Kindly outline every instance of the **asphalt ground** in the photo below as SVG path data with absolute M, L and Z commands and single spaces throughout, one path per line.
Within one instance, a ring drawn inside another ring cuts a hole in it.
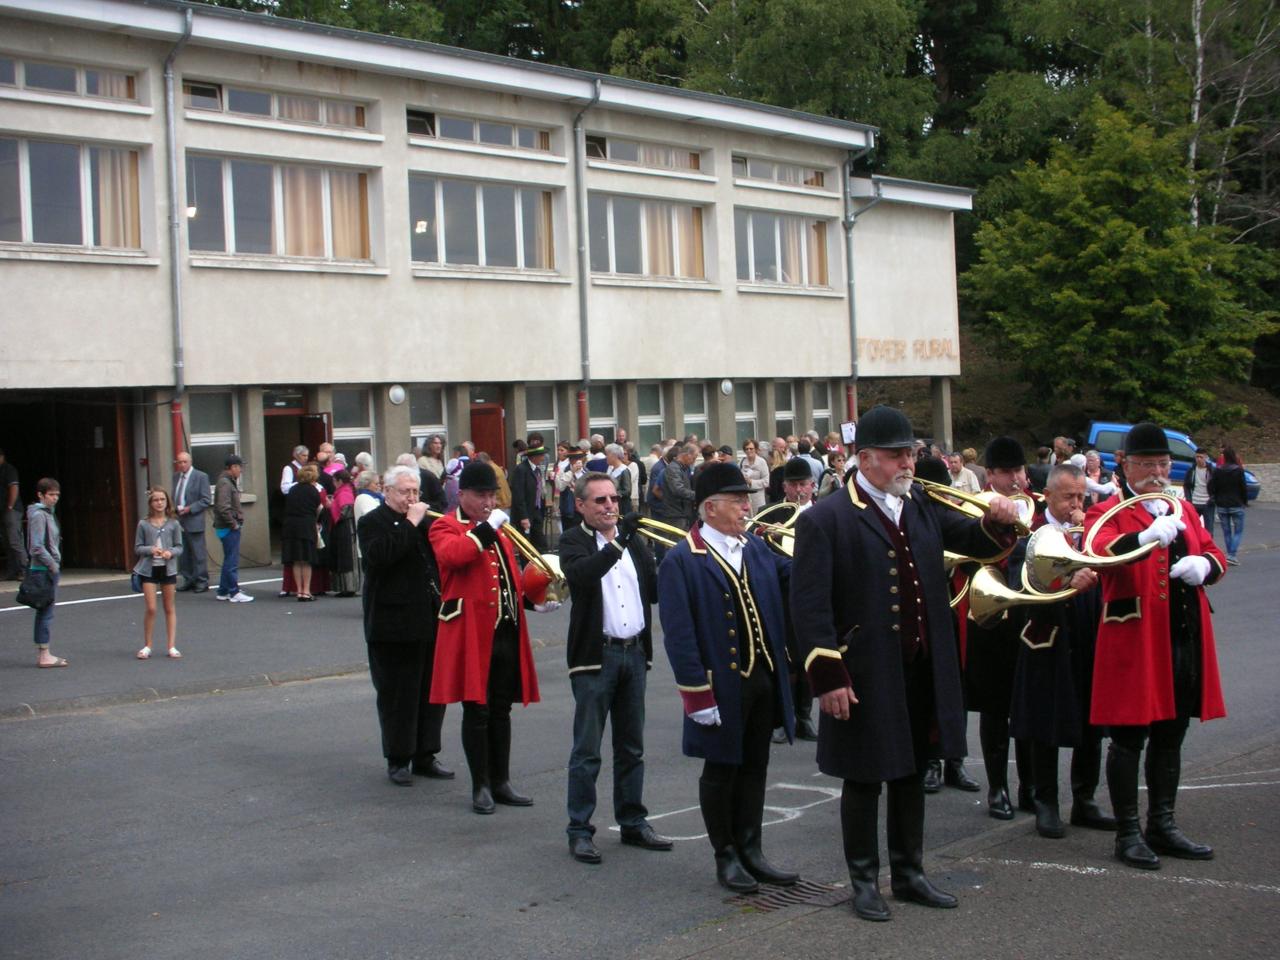
M 480 818 L 470 812 L 455 707 L 447 714 L 442 759 L 459 770 L 459 780 L 395 788 L 385 780 L 356 600 L 331 599 L 308 605 L 275 598 L 278 581 L 247 586 L 258 602 L 235 606 L 184 593 L 179 599 L 181 661 L 136 661 L 142 604 L 122 579 L 66 584 L 54 624 L 54 650 L 73 664 L 59 671 L 35 669 L 28 610 L 10 611 L 12 590 L 0 601 L 0 957 L 805 957 L 873 953 L 884 956 L 1274 956 L 1280 929 L 1280 832 L 1273 813 L 1280 802 L 1280 665 L 1274 585 L 1280 572 L 1280 509 L 1261 504 L 1249 511 L 1242 565 L 1211 591 L 1229 718 L 1191 729 L 1178 816 L 1187 832 L 1218 847 L 1211 862 L 1170 861 L 1156 874 L 1130 870 L 1111 860 L 1108 835 L 1076 829 L 1057 842 L 1036 837 L 1026 814 L 1005 825 L 987 817 L 980 797 L 949 789 L 928 800 L 927 863 L 936 882 L 961 896 L 960 910 L 939 912 L 897 903 L 891 924 L 857 922 L 844 899 L 836 782 L 815 773 L 812 744 L 773 748 L 765 851 L 812 882 L 798 904 L 726 897 L 717 885 L 696 805 L 697 763 L 679 755 L 679 700 L 661 654 L 649 679 L 646 796 L 655 828 L 678 839 L 672 853 L 651 853 L 618 845 L 611 817 L 607 746 L 596 821 L 605 863 L 593 868 L 570 860 L 564 836 L 564 769 L 569 749 L 572 701 L 563 664 L 566 611 L 531 618 L 543 701 L 514 715 L 513 777 L 538 803 Z M 245 580 L 270 580 L 278 571 L 249 571 Z

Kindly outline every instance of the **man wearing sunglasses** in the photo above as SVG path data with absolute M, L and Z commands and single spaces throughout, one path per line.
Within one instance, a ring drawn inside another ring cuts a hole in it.
M 655 563 L 643 539 L 636 535 L 639 516 L 631 512 L 620 518 L 620 497 L 613 477 L 589 471 L 575 482 L 575 507 L 583 523 L 566 531 L 559 544 L 560 565 L 571 590 L 572 603 L 566 654 L 575 706 L 572 749 L 568 767 L 568 841 L 571 855 L 580 862 L 598 865 L 603 857 L 592 839 L 596 829 L 590 822 L 596 806 L 596 783 L 601 764 L 601 745 L 606 717 L 611 724 L 613 753 L 613 803 L 622 843 L 653 851 L 670 851 L 673 842 L 656 834 L 646 820 L 647 810 L 642 801 L 646 674 L 652 662 L 651 605 L 657 601 Z

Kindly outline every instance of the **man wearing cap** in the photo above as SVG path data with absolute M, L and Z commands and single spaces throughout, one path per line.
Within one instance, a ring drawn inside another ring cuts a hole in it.
M 498 484 L 492 465 L 472 460 L 463 467 L 459 476 L 458 508 L 433 522 L 428 535 L 441 577 L 441 602 L 430 700 L 432 704 L 463 703 L 462 742 L 472 780 L 472 807 L 477 814 L 493 814 L 496 803 L 514 806 L 532 806 L 532 799 L 517 792 L 510 783 L 511 707 L 518 700 L 525 705 L 540 700 L 525 616 L 522 578 L 510 540 L 499 532 L 509 518 L 494 506 Z M 534 607 L 542 611 L 556 608 L 554 602 Z
M 749 487 L 736 463 L 714 463 L 700 472 L 694 491 L 700 520 L 679 544 L 669 550 L 659 569 L 659 608 L 666 650 L 684 706 L 683 753 L 705 760 L 699 784 L 699 806 L 714 853 L 718 882 L 735 893 L 756 892 L 759 883 L 793 886 L 799 875 L 776 868 L 762 854 L 762 829 L 771 729 L 781 722 L 790 738 L 794 733 L 783 598 L 791 563 L 756 537 L 743 536 L 750 512 Z
M 568 766 L 568 833 L 570 853 L 577 861 L 593 864 L 601 862 L 591 821 L 596 805 L 596 783 L 601 763 L 601 744 L 606 719 L 611 723 L 613 751 L 613 807 L 622 843 L 658 852 L 672 849 L 671 841 L 656 834 L 649 824 L 642 798 L 644 773 L 643 746 L 646 676 L 652 661 L 651 604 L 657 601 L 655 564 L 643 540 L 637 536 L 638 514 L 619 516 L 620 500 L 615 482 L 608 474 L 588 473 L 577 482 L 574 499 L 583 524 L 570 529 L 560 540 L 559 558 L 572 598 L 567 648 L 569 674 L 575 705 L 572 749 Z
M 238 578 L 239 548 L 244 517 L 241 507 L 239 483 L 243 468 L 243 459 L 233 453 L 224 460 L 226 468 L 217 481 L 215 490 L 213 510 L 213 528 L 221 543 L 223 554 L 220 580 L 215 599 L 239 603 L 252 602 L 254 597 L 240 590 Z
M 546 458 L 546 447 L 541 443 L 527 447 L 523 458 L 511 473 L 511 523 L 533 543 L 540 553 L 546 552 L 547 548 L 543 532 L 543 499 L 545 487 L 542 466 Z
M 971 620 L 966 625 L 965 655 L 963 664 L 967 710 L 979 713 L 979 733 L 988 784 L 988 814 L 995 819 L 1008 820 L 1016 816 L 1008 785 L 1009 717 L 1019 644 L 1018 626 L 1006 616 L 983 625 Z M 989 442 L 984 454 L 987 471 L 987 489 L 1008 498 L 1023 494 L 1032 496 L 1026 470 L 1025 453 L 1021 443 L 1012 437 L 1000 436 Z M 1018 775 L 1017 809 L 1034 813 L 1033 772 L 1030 742 L 1018 739 L 1015 743 L 1015 763 Z M 1020 583 L 1009 580 L 1007 560 L 1002 559 L 994 566 L 1011 589 L 1020 589 Z M 1029 525 L 1034 521 L 1034 512 L 1028 511 L 1020 518 Z M 1020 511 L 1026 507 L 1026 501 L 1017 501 Z
M 1173 517 L 1168 500 L 1149 500 L 1117 512 L 1103 525 L 1098 522 L 1110 508 L 1137 495 L 1162 492 L 1169 486 L 1171 453 L 1164 430 L 1151 422 L 1134 425 L 1125 441 L 1124 480 L 1119 493 L 1088 510 L 1084 527 L 1093 535 L 1092 550 L 1119 556 L 1154 542 L 1156 548 L 1134 563 L 1101 569 L 1103 613 L 1098 630 L 1090 722 L 1108 727 L 1111 738 L 1106 765 L 1109 792 L 1117 823 L 1115 854 L 1126 865 L 1157 870 L 1161 852 L 1180 859 L 1212 859 L 1212 847 L 1187 839 L 1174 820 L 1183 741 L 1191 717 L 1205 721 L 1225 716 L 1210 609 L 1204 586 L 1218 582 L 1225 574 L 1226 560 L 1194 510 L 1183 504 L 1180 520 Z M 1144 746 L 1148 807 L 1145 836 L 1140 830 L 1138 808 L 1138 765 Z
M 957 899 L 933 886 L 923 871 L 924 775 L 929 758 L 965 755 L 965 721 L 943 548 L 979 559 L 998 557 L 1015 542 L 1008 525 L 1017 517 L 1013 503 L 995 497 L 984 520 L 971 519 L 929 497 L 914 483 L 913 432 L 904 413 L 881 405 L 867 412 L 857 424 L 858 473 L 843 495 L 826 497 L 798 517 L 790 604 L 796 632 L 806 652 L 805 667 L 821 708 L 818 750 L 819 770 L 844 781 L 841 803 L 843 846 L 852 884 L 854 913 L 868 920 L 889 920 L 889 910 L 879 891 L 878 812 L 881 783 L 888 783 L 887 832 L 894 897 L 932 907 L 955 907 Z

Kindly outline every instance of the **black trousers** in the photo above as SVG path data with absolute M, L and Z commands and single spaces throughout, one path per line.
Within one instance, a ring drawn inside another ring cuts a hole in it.
M 428 643 L 368 643 L 368 650 L 371 678 L 377 694 L 376 702 L 381 730 L 383 752 L 390 765 L 403 766 L 412 760 L 429 761 L 441 750 L 441 730 L 446 705 L 429 703 L 435 648 L 434 640 Z
M 521 694 L 519 666 L 519 633 L 515 624 L 504 619 L 495 630 L 487 688 L 487 703 L 463 701 L 462 738 L 474 779 L 496 786 L 508 783 L 511 734 L 510 716 L 512 705 Z

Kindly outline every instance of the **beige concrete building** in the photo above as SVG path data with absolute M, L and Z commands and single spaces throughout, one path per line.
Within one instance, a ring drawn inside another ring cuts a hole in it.
M 212 476 L 232 450 L 245 457 L 245 563 L 269 559 L 267 504 L 293 443 L 326 435 L 349 454 L 368 449 L 382 465 L 430 433 L 471 439 L 503 462 L 513 440 L 536 428 L 551 440 L 625 428 L 638 445 L 693 432 L 721 443 L 806 429 L 825 431 L 854 416 L 858 376 L 932 376 L 936 435 L 949 436 L 948 383 L 959 371 L 952 215 L 971 206 L 967 190 L 850 174 L 853 162 L 875 144 L 875 128 L 745 102 L 450 48 L 163 0 L 0 0 L 0 267 L 6 308 L 0 314 L 0 442 L 29 486 L 43 473 L 62 478 L 69 555 L 73 564 L 124 566 L 145 484 L 168 483 L 174 444 L 188 445 Z

